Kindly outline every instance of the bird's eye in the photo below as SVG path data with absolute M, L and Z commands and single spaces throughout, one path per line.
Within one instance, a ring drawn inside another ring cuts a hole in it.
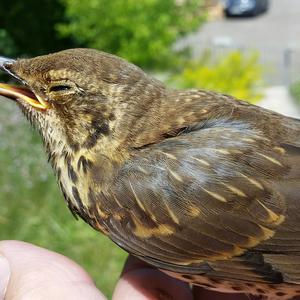
M 49 92 L 62 92 L 71 90 L 72 87 L 67 85 L 53 85 L 55 86 L 51 86 L 49 90 Z

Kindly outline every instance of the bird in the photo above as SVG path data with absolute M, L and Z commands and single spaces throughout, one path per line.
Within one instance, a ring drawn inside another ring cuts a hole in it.
M 31 58 L 13 59 L 0 57 L 0 68 L 18 80 L 19 85 L 0 83 L 0 94 L 15 101 L 34 128 L 40 133 L 48 159 L 54 171 L 59 187 L 70 210 L 76 218 L 80 217 L 93 228 L 103 233 L 119 246 L 131 254 L 168 274 L 191 284 L 214 290 L 258 295 L 266 299 L 291 299 L 300 294 L 300 120 L 285 116 L 224 94 L 200 89 L 181 90 L 169 88 L 136 66 L 119 57 L 93 49 L 77 48 Z

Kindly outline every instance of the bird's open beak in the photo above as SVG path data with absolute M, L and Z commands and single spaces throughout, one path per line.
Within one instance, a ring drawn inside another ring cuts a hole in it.
M 42 99 L 37 95 L 34 94 L 30 89 L 25 86 L 17 86 L 8 84 L 0 83 L 0 95 L 7 97 L 11 99 L 17 100 L 19 99 L 24 101 L 34 107 L 40 109 L 45 110 L 49 108 L 49 104 Z M 0 69 L 4 70 L 7 73 L 19 80 L 21 79 L 9 70 L 9 65 L 13 64 L 16 61 L 4 57 L 0 57 Z

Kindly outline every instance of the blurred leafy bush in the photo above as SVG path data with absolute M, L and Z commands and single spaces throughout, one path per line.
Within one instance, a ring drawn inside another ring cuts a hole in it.
M 185 67 L 171 79 L 172 84 L 182 88 L 198 88 L 212 90 L 231 95 L 239 99 L 246 100 L 250 102 L 255 102 L 262 97 L 261 91 L 260 89 L 262 85 L 262 69 L 259 63 L 259 57 L 257 53 L 253 52 L 245 54 L 239 51 L 234 51 L 222 56 L 213 56 L 211 52 L 207 51 L 200 59 L 186 62 Z
M 3 54 L 10 56 L 14 56 L 17 51 L 16 46 L 13 40 L 9 34 L 5 29 L 1 28 L 0 29 L 0 53 Z
M 62 0 L 66 8 L 66 16 L 68 21 L 61 24 L 57 27 L 62 36 L 67 37 L 71 37 L 80 44 L 86 46 L 116 54 L 142 67 L 150 69 L 159 68 L 166 68 L 176 64 L 180 55 L 174 53 L 171 49 L 173 44 L 180 36 L 199 28 L 199 26 L 204 20 L 205 11 L 201 5 L 205 1 L 201 0 L 146 0 L 142 1 L 130 0 L 126 1 L 122 0 L 93 0 L 89 1 L 73 0 Z
M 145 0 L 141 1 L 131 0 L 93 0 L 89 1 L 73 0 L 24 0 L 0 1 L 0 55 L 15 56 L 34 56 L 74 47 L 91 47 L 121 56 L 145 68 L 152 69 L 166 69 L 178 65 L 185 51 L 179 54 L 172 51 L 172 47 L 178 38 L 183 35 L 199 28 L 206 16 L 205 0 Z
M 74 46 L 71 40 L 61 38 L 55 29 L 55 24 L 62 21 L 64 18 L 64 8 L 59 0 L 14 0 L 12 1 L 0 0 L 0 55 L 24 56 L 33 56 L 47 53 Z M 13 46 L 13 52 L 11 51 Z
M 291 85 L 290 88 L 290 92 L 292 96 L 297 102 L 299 105 L 300 103 L 300 81 L 297 81 Z

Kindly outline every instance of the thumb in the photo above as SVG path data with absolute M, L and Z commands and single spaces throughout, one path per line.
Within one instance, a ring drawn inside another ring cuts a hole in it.
M 29 300 L 48 299 L 60 299 L 64 300 L 73 299 L 81 299 L 104 300 L 105 298 L 102 293 L 98 290 L 89 276 L 79 265 L 62 255 L 50 251 L 24 242 L 14 241 L 0 241 L 0 299 L 12 300 L 15 299 Z
M 10 268 L 8 260 L 2 255 L 0 253 L 0 299 L 4 299 L 10 276 Z

